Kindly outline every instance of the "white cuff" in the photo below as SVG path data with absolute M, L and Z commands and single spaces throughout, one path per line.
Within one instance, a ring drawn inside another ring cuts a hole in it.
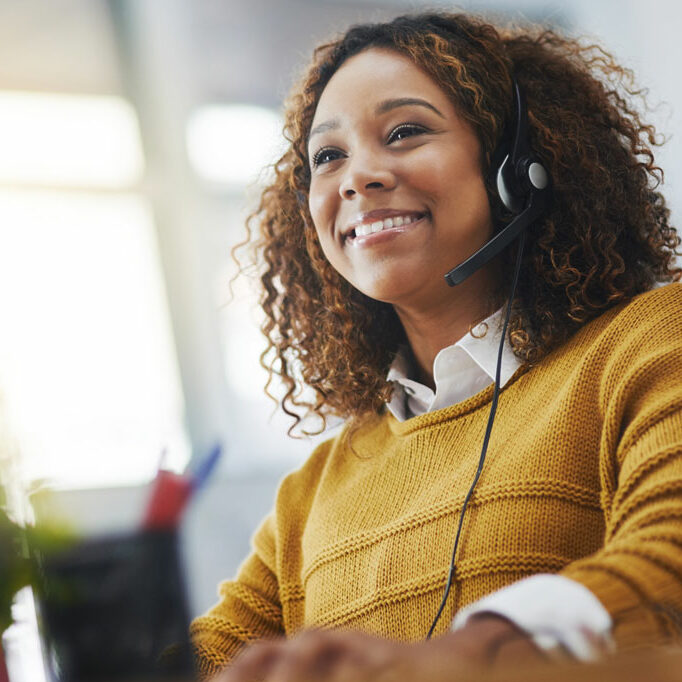
M 583 585 L 563 576 L 551 574 L 538 574 L 522 580 L 489 595 L 459 611 L 453 620 L 452 631 L 463 627 L 472 615 L 487 612 L 505 617 L 526 633 L 540 649 L 549 652 L 564 652 L 581 661 L 596 661 L 604 653 L 613 649 L 613 642 L 610 635 L 612 624 L 610 615 L 591 591 Z

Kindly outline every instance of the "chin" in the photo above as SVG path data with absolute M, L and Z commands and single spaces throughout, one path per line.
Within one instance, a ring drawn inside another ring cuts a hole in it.
M 349 278 L 350 283 L 357 289 L 370 298 L 388 304 L 399 305 L 409 302 L 415 303 L 426 300 L 431 296 L 439 297 L 442 293 L 438 289 L 448 288 L 443 276 L 445 272 L 440 270 L 438 265 L 412 262 L 405 260 L 401 263 L 388 261 L 374 263 L 369 275 L 367 268 L 362 274 L 365 276 Z
M 403 277 L 398 278 L 394 281 L 382 283 L 382 285 L 356 287 L 364 294 L 370 298 L 383 303 L 394 305 L 398 305 L 402 302 L 413 298 L 419 289 L 412 284 L 408 287 L 403 285 L 414 281 Z

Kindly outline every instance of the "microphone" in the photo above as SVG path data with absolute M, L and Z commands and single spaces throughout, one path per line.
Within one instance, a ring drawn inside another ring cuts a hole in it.
M 507 225 L 483 246 L 463 262 L 444 275 L 447 284 L 452 287 L 461 283 L 496 256 L 514 241 L 519 235 L 524 230 L 544 213 L 547 207 L 547 192 L 532 189 L 530 193 L 526 208 Z

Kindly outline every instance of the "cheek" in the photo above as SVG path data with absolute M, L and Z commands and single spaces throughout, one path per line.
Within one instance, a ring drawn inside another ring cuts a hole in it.
M 309 211 L 317 230 L 319 231 L 319 225 L 321 225 L 324 202 L 319 192 L 314 191 L 312 186 L 309 193 L 309 198 L 308 205 Z
M 309 193 L 308 207 L 316 229 L 320 233 L 325 231 L 329 231 L 333 228 L 336 205 L 334 198 L 335 193 L 330 187 L 326 187 L 324 182 L 317 181 L 311 182 Z
M 329 234 L 326 230 L 322 230 L 315 228 L 319 244 L 326 259 L 336 268 L 335 261 L 335 254 L 333 248 L 333 243 L 329 236 Z
M 419 172 L 414 174 L 418 179 L 420 186 L 425 189 L 431 188 L 440 195 L 462 194 L 466 192 L 470 192 L 479 185 L 483 185 L 483 179 L 481 173 L 477 167 L 473 167 L 469 159 L 435 153 L 431 155 L 425 155 L 420 164 Z
M 488 224 L 491 220 L 489 200 L 482 175 L 479 169 L 459 160 L 453 160 L 434 157 L 419 175 L 420 186 L 427 193 L 431 194 L 436 205 L 442 209 L 453 218 L 467 216 L 473 221 Z
M 336 248 L 335 233 L 334 229 L 337 209 L 337 203 L 334 198 L 335 192 L 330 191 L 326 191 L 318 186 L 311 185 L 308 205 L 310 213 L 322 250 L 329 261 L 334 265 Z
M 398 169 L 398 173 L 409 191 L 416 190 L 423 196 L 428 197 L 432 195 L 436 197 L 442 194 L 443 186 L 452 184 L 447 178 L 452 176 L 451 171 L 438 154 L 424 154 L 419 158 L 410 160 L 409 164 Z

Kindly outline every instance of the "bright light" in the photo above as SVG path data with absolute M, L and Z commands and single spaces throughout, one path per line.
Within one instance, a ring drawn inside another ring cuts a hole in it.
M 154 473 L 164 446 L 175 469 L 185 465 L 189 455 L 183 423 L 184 409 L 151 211 L 143 200 L 133 194 L 95 195 L 72 193 L 0 190 L 0 343 L 0 386 L 19 447 L 26 479 L 51 479 L 59 487 L 91 487 L 138 483 L 149 479 Z
M 210 182 L 231 186 L 238 189 L 257 181 L 262 171 L 282 154 L 285 142 L 281 132 L 283 119 L 274 111 L 252 105 L 213 105 L 200 108 L 190 117 L 187 128 L 187 146 L 190 163 L 200 177 Z
M 133 108 L 122 97 L 82 96 L 12 92 L 0 92 L 0 182 L 60 187 L 67 186 L 89 188 L 127 188 L 139 181 L 142 175 L 144 163 L 137 119 Z

